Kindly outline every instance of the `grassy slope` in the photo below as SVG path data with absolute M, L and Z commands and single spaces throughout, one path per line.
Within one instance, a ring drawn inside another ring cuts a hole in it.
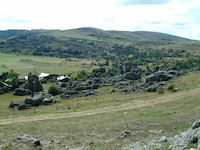
M 70 147 L 79 147 L 86 145 L 92 148 L 107 149 L 118 148 L 138 141 L 146 143 L 151 139 L 155 139 L 164 135 L 170 137 L 184 130 L 190 126 L 189 122 L 194 119 L 198 119 L 200 107 L 199 106 L 199 101 L 200 95 L 198 94 L 193 96 L 187 96 L 178 100 L 155 105 L 138 109 L 114 112 L 90 116 L 85 116 L 74 118 L 61 119 L 30 122 L 5 125 L 0 125 L 0 138 L 10 141 L 17 136 L 24 134 L 24 133 L 33 135 L 42 140 L 60 140 L 64 144 Z M 197 74 L 191 74 L 179 78 L 175 81 L 176 87 L 182 88 L 181 91 L 187 91 L 200 87 L 200 82 L 199 73 Z M 139 131 L 143 131 L 145 132 L 121 140 L 116 137 L 124 130 Z M 148 130 L 154 130 L 157 129 L 164 129 L 166 132 L 159 134 L 149 134 Z M 123 95 L 118 97 L 119 102 L 123 103 L 132 102 L 129 100 L 123 100 L 130 95 Z M 20 149 L 21 144 L 7 144 L 3 142 L 8 148 Z M 91 109 L 94 104 L 90 105 L 87 100 L 81 100 L 89 106 L 81 105 L 82 109 Z M 153 95 L 143 99 L 147 101 L 160 95 Z M 40 109 L 47 110 L 53 106 L 51 106 L 44 108 L 37 108 Z M 61 106 L 67 105 L 67 101 L 63 101 Z M 110 105 L 114 105 L 118 103 L 110 101 Z M 98 107 L 104 107 L 104 104 L 99 104 Z M 58 149 L 64 149 L 64 147 L 57 146 Z M 107 95 L 104 99 L 109 99 L 109 95 Z M 22 144 L 24 148 L 28 146 L 26 144 Z M 77 111 L 75 107 L 71 111 Z M 168 145 L 166 142 L 164 150 Z M 4 101 L 0 98 L 2 103 Z M 88 100 L 93 98 L 89 97 Z M 169 95 L 167 91 L 166 95 Z M 155 123 L 160 125 L 154 125 Z
M 68 61 L 54 57 L 46 57 L 32 56 L 18 55 L 10 54 L 6 54 L 0 53 L 0 73 L 3 72 L 8 71 L 12 69 L 16 72 L 23 75 L 27 75 L 30 72 L 34 72 L 41 73 L 39 72 L 54 73 L 59 73 L 57 74 L 76 72 L 82 70 L 91 70 L 90 63 L 91 65 L 92 60 L 88 60 L 80 59 L 73 61 Z M 33 60 L 31 61 L 26 61 L 28 60 L 22 61 L 20 60 L 24 59 Z M 86 64 L 86 68 L 82 66 L 84 65 L 82 64 Z

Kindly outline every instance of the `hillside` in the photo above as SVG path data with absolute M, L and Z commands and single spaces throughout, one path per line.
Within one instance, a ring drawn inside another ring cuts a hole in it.
M 200 50 L 200 42 L 162 33 L 152 32 L 139 31 L 135 32 L 121 31 L 105 31 L 100 29 L 92 28 L 77 28 L 79 29 L 65 30 L 14 30 L 0 31 L 0 52 L 9 53 L 13 53 L 31 55 L 53 56 L 66 57 L 78 57 L 83 58 L 87 57 L 91 58 L 102 58 L 113 56 L 118 56 L 120 52 L 118 51 L 123 51 L 123 54 L 131 54 L 136 48 L 141 52 L 147 52 L 157 50 L 165 50 L 166 53 L 169 49 L 179 50 L 183 50 L 187 52 L 192 53 L 198 54 Z

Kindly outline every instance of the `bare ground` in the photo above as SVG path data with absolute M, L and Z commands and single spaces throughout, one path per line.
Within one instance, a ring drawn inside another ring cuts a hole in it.
M 192 96 L 200 94 L 200 88 L 199 88 L 188 91 L 183 91 L 175 93 L 167 94 L 151 100 L 147 100 L 133 99 L 133 101 L 129 103 L 122 104 L 118 106 L 112 106 L 101 108 L 92 109 L 76 112 L 69 113 L 55 114 L 49 114 L 34 116 L 25 117 L 21 117 L 5 119 L 0 119 L 0 125 L 4 125 L 9 124 L 24 122 L 36 121 L 52 119 L 68 118 L 75 117 L 85 116 L 90 115 L 94 115 L 104 113 L 113 112 L 123 110 L 130 110 L 132 109 L 145 107 L 168 102 L 171 101 L 179 100 L 185 97 Z

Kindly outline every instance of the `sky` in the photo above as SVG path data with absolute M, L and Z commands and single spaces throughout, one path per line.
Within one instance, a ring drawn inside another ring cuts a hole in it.
M 0 8 L 0 30 L 15 29 L 59 29 L 64 30 L 83 27 L 90 27 L 99 28 L 105 30 L 135 31 L 150 31 L 166 33 L 188 38 L 200 40 L 200 0 L 0 0 L 1 3 Z

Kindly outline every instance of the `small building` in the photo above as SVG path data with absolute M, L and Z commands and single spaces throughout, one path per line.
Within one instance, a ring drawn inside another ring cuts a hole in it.
M 40 80 L 44 78 L 46 78 L 51 74 L 46 73 L 42 73 L 44 72 L 40 73 L 39 77 L 39 81 Z
M 68 82 L 71 78 L 64 75 L 57 77 L 57 80 L 61 82 Z

